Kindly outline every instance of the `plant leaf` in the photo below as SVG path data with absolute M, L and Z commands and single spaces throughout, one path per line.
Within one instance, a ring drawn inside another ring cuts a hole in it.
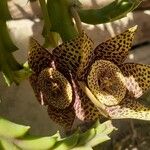
M 124 17 L 130 12 L 134 10 L 142 1 L 142 0 L 116 0 L 114 1 L 108 5 L 100 9 L 86 9 L 88 10 L 80 9 L 78 12 L 80 16 L 81 20 L 82 21 L 89 24 L 98 24 L 110 22 L 120 19 Z
M 109 134 L 114 130 L 116 130 L 115 126 L 114 128 L 111 121 L 110 120 L 105 122 L 104 123 L 97 126 L 96 131 L 98 135 L 98 133 L 101 134 L 99 133 L 103 134 L 107 134 L 105 135 Z
M 2 145 L 2 150 L 20 150 L 20 148 L 18 148 L 15 144 L 3 139 L 0 139 L 1 147 Z
M 111 123 L 111 121 L 107 121 L 107 122 L 101 124 L 98 122 L 92 127 L 85 132 L 80 132 L 82 131 L 78 130 L 71 135 L 64 138 L 61 138 L 59 132 L 58 132 L 52 136 L 40 137 L 28 135 L 29 126 L 18 125 L 18 124 L 9 121 L 4 119 L 1 116 L 0 121 L 0 149 L 11 150 L 92 150 L 93 147 L 101 143 L 110 139 L 108 135 L 114 128 Z
M 74 147 L 75 147 L 75 146 L 77 143 L 79 136 L 79 135 L 76 131 L 74 134 L 68 137 L 66 137 L 66 138 L 61 140 L 57 142 L 53 149 L 56 150 L 69 150 Z
M 17 141 L 16 143 L 18 147 L 22 148 L 20 149 L 35 150 L 46 150 L 50 149 L 54 146 L 57 139 L 57 137 L 38 137 L 40 138 L 36 137 L 32 137 L 34 138 L 29 138 Z
M 7 2 L 6 0 L 0 0 L 0 20 L 6 21 L 11 19 L 11 15 L 10 15 L 8 7 Z
M 15 123 L 13 123 L 0 117 L 0 136 L 9 137 L 14 137 L 16 138 L 24 136 L 28 131 L 30 127 L 28 126 L 19 125 Z

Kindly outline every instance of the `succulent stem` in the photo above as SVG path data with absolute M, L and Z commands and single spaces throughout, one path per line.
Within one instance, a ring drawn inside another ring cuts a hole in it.
M 29 70 L 25 69 L 22 65 L 19 64 L 15 58 L 12 53 L 17 50 L 17 48 L 13 43 L 9 35 L 9 33 L 7 27 L 6 22 L 5 20 L 0 20 L 0 53 L 0 71 L 2 71 L 6 82 L 10 87 L 10 85 L 13 81 L 14 82 L 17 84 L 19 84 L 20 81 L 26 78 L 29 74 Z M 3 6 L 2 3 L 3 2 L 0 2 L 0 6 Z M 1 15 L 3 14 L 0 14 L 0 19 L 1 19 Z M 9 9 L 4 9 L 5 11 Z M 6 12 L 3 12 L 4 15 Z M 10 13 L 8 12 L 7 12 L 8 15 Z M 0 11 L 1 13 L 1 9 Z
M 76 23 L 77 28 L 79 33 L 81 34 L 82 32 L 82 26 L 80 18 L 76 9 L 73 5 L 70 9 L 72 15 Z
M 68 0 L 48 0 L 47 3 L 47 7 L 49 15 L 49 16 L 51 23 L 52 27 L 51 25 L 51 31 L 58 32 L 60 35 L 63 41 L 65 41 L 73 39 L 78 35 L 78 32 L 76 30 L 72 21 L 72 18 L 69 10 L 70 6 L 70 4 Z
M 43 15 L 44 21 L 44 25 L 42 34 L 45 38 L 45 41 L 44 46 L 46 46 L 46 47 L 50 45 L 50 46 L 55 47 L 57 46 L 57 39 L 58 35 L 55 33 L 50 31 L 51 25 L 51 23 L 49 17 L 48 11 L 47 9 L 45 0 L 39 0 L 41 8 Z
M 120 19 L 126 16 L 127 14 L 128 13 L 134 10 L 142 1 L 143 0 L 130 0 L 132 1 L 126 0 L 116 0 L 114 1 L 108 5 L 100 9 L 90 9 L 84 10 L 82 9 L 78 10 L 79 15 L 83 23 L 84 22 L 90 24 L 98 24 L 110 22 L 114 21 L 118 19 Z
M 51 136 L 46 136 L 42 137 L 31 135 L 30 136 L 29 131 L 30 127 L 28 126 L 21 125 L 11 122 L 0 117 L 0 144 L 1 142 L 0 148 L 3 149 L 13 149 L 17 150 L 24 149 L 28 149 L 33 150 L 31 149 L 54 150 L 84 150 L 92 150 L 93 147 L 104 142 L 109 140 L 110 139 L 109 134 L 115 129 L 112 125 L 111 121 L 108 121 L 101 124 L 97 121 L 95 125 L 86 131 L 84 132 L 79 129 L 69 136 L 62 138 L 58 132 L 55 134 Z M 6 131 L 10 130 L 9 131 L 9 132 Z
M 6 21 L 11 19 L 11 15 L 10 15 L 7 3 L 7 0 L 0 0 L 0 20 Z

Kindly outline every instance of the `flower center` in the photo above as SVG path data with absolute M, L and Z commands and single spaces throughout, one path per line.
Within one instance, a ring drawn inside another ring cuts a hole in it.
M 69 106 L 72 101 L 72 88 L 69 82 L 61 73 L 56 70 L 52 68 L 46 68 L 48 69 L 44 69 L 40 74 L 38 78 L 38 80 L 40 87 L 41 91 L 48 102 L 48 103 L 56 108 L 63 109 Z
M 51 95 L 55 98 L 57 98 L 61 95 L 62 91 L 61 93 L 62 87 L 63 86 L 61 82 L 60 82 L 55 79 L 56 80 L 49 78 L 48 77 L 45 81 L 45 84 L 46 90 L 50 91 Z
M 92 66 L 88 76 L 87 79 L 88 85 L 90 89 L 97 99 L 104 104 L 109 106 L 116 105 L 121 102 L 121 101 L 125 96 L 126 92 L 125 81 L 124 77 L 121 72 L 119 68 L 116 65 L 109 61 L 103 60 L 97 60 Z

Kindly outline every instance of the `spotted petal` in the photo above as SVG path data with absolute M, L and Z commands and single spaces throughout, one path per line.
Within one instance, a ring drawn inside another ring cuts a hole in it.
M 38 83 L 38 76 L 34 73 L 29 77 L 29 81 L 32 88 L 34 92 L 35 96 L 41 105 L 47 105 L 48 103 L 44 97 L 43 99 L 43 95 L 41 91 L 40 90 Z
M 56 64 L 57 68 L 62 69 L 60 70 L 67 72 L 65 71 L 69 69 L 75 73 L 78 69 L 78 76 L 81 76 L 84 72 L 85 68 L 87 67 L 90 60 L 91 59 L 93 50 L 92 51 L 93 42 L 89 38 L 84 31 L 83 31 L 81 35 L 80 35 L 74 39 L 69 41 L 67 41 L 63 43 L 54 49 L 52 53 L 55 59 Z
M 58 109 L 50 105 L 48 107 L 48 111 L 47 109 L 50 118 L 55 122 L 61 126 L 67 128 L 65 129 L 69 129 L 71 128 L 75 118 L 75 114 L 73 109 L 72 107 L 68 107 L 68 108 L 61 110 L 63 109 Z
M 137 26 L 135 26 L 118 35 L 113 38 L 110 39 L 105 41 L 106 42 L 103 42 L 95 48 L 94 52 L 95 58 L 96 59 L 102 59 L 114 62 L 116 64 L 120 64 L 125 61 L 126 57 L 127 59 L 128 52 L 131 47 L 132 41 L 133 41 L 135 32 L 137 28 Z
M 125 64 L 120 65 L 120 68 L 122 72 L 125 77 L 126 82 L 126 86 L 128 90 L 128 95 L 126 96 L 138 98 L 144 94 L 150 87 L 150 65 L 140 64 L 129 63 L 125 63 Z
M 85 94 L 81 91 L 80 91 L 81 93 L 79 94 L 80 98 L 76 99 L 75 104 L 74 102 L 74 107 L 76 114 L 76 115 L 81 121 L 90 122 L 88 121 L 93 121 L 99 118 L 100 117 L 100 113 L 99 111 Z
M 29 81 L 33 89 L 35 95 L 37 99 L 40 103 L 42 105 L 48 105 L 48 113 L 50 118 L 57 123 L 62 126 L 66 128 L 67 129 L 71 128 L 72 125 L 75 117 L 75 113 L 73 107 L 68 107 L 65 109 L 59 109 L 54 107 L 50 105 L 46 99 L 46 98 L 41 91 L 40 87 L 39 89 L 39 84 L 37 75 L 35 73 L 33 74 L 29 77 Z
M 37 74 L 38 74 L 44 69 L 48 67 L 51 67 L 52 59 L 52 55 L 43 47 L 38 43 L 35 39 L 31 38 L 29 44 L 28 60 L 29 67 Z
M 75 98 L 73 107 L 74 107 L 75 112 L 78 119 L 85 122 L 93 121 L 100 117 L 100 113 L 98 109 L 96 107 L 86 95 L 79 86 L 77 82 L 73 81 L 72 83 L 75 94 L 74 93 L 75 97 L 73 98 Z
M 122 102 L 118 105 L 110 107 L 107 107 L 107 111 L 112 119 L 119 119 L 128 118 L 137 119 L 146 120 L 150 120 L 150 108 L 147 107 L 139 103 L 139 102 L 132 99 L 124 99 L 123 102 Z

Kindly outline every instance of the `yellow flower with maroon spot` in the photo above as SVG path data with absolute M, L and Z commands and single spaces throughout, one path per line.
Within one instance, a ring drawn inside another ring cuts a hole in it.
M 30 78 L 30 82 L 32 86 L 36 96 L 42 105 L 43 104 L 48 105 L 48 111 L 50 118 L 66 128 L 70 128 L 73 124 L 75 117 L 85 122 L 88 121 L 92 121 L 100 117 L 102 112 L 99 110 L 103 109 L 106 114 L 112 119 L 131 118 L 147 120 L 150 120 L 150 109 L 140 103 L 138 99 L 150 86 L 150 65 L 128 63 L 124 63 L 128 55 L 128 52 L 131 46 L 137 26 L 135 26 L 116 36 L 100 44 L 93 51 L 93 43 L 84 31 L 79 36 L 72 40 L 64 42 L 53 50 L 52 54 L 38 44 L 38 42 L 32 39 L 31 41 L 28 61 L 30 66 L 34 73 Z M 80 83 L 84 83 L 85 86 L 84 90 Z
M 137 119 L 150 120 L 150 108 L 146 107 L 140 103 L 138 98 L 144 94 L 150 87 L 150 65 L 130 63 L 123 63 L 127 57 L 129 49 L 130 49 L 137 26 L 136 26 L 129 29 L 123 33 L 118 35 L 117 36 L 102 43 L 96 47 L 94 51 L 95 57 L 95 62 L 91 67 L 90 72 L 87 78 L 88 85 L 90 89 L 97 98 L 100 101 L 105 104 L 107 112 L 112 119 L 131 118 Z M 97 69 L 97 76 L 98 78 L 93 81 L 90 79 L 95 77 L 92 72 L 96 72 L 96 68 L 94 71 L 94 66 L 99 66 Z M 110 82 L 111 84 L 107 86 L 106 84 L 103 85 L 104 91 L 101 87 L 98 82 L 101 79 L 101 83 Z M 103 77 L 98 77 L 98 75 L 103 75 Z M 99 91 L 99 94 L 95 93 Z M 101 66 L 103 66 L 100 71 Z M 96 82 L 97 79 L 97 83 Z

